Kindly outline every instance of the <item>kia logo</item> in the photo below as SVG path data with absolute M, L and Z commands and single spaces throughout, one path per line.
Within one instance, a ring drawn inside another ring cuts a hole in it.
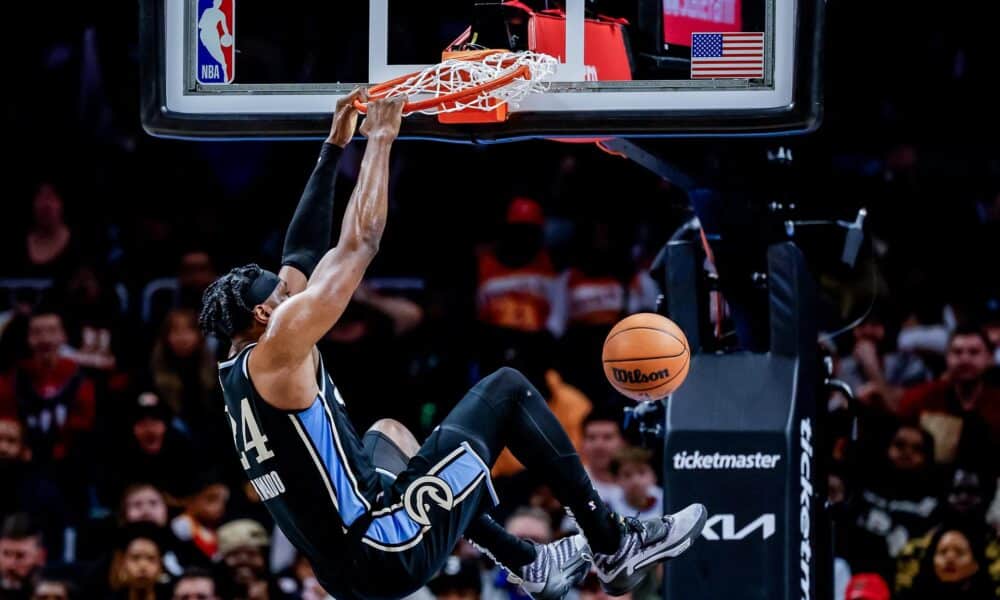
M 767 539 L 775 534 L 776 526 L 776 519 L 774 513 L 767 513 L 757 518 L 739 530 L 736 529 L 736 517 L 731 514 L 718 514 L 708 518 L 701 535 L 706 539 L 712 541 L 724 541 L 745 539 L 759 529 L 762 535 L 762 539 Z

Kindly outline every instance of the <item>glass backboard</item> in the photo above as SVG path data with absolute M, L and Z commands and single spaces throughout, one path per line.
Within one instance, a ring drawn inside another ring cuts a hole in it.
M 306 0 L 279 4 L 262 0 L 142 0 L 143 124 L 151 134 L 191 138 L 310 137 L 325 135 L 335 100 L 356 86 L 383 81 L 441 61 L 441 52 L 457 39 L 483 47 L 539 51 L 555 56 L 559 62 L 545 93 L 531 94 L 511 109 L 508 121 L 488 124 L 441 124 L 433 117 L 413 114 L 404 123 L 403 136 L 459 141 L 491 142 L 537 137 L 756 135 L 804 131 L 815 127 L 819 118 L 819 49 L 823 0 L 525 0 L 521 1 L 451 0 L 424 3 L 411 0 L 372 0 L 357 2 Z

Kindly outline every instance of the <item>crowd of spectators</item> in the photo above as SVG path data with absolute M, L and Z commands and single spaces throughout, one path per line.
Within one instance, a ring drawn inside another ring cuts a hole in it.
M 215 364 L 229 349 L 197 328 L 201 292 L 219 273 L 251 259 L 275 267 L 284 230 L 319 146 L 307 143 L 190 143 L 150 139 L 139 127 L 136 7 L 108 4 L 49 16 L 41 6 L 17 5 L 12 22 L 52 24 L 25 46 L 8 46 L 8 77 L 23 92 L 2 98 L 7 143 L 24 167 L 7 179 L 0 286 L 0 598 L 68 599 L 320 599 L 326 596 L 308 564 L 282 536 L 241 471 L 224 418 Z M 796 200 L 807 210 L 848 218 L 863 204 L 871 212 L 871 246 L 856 273 L 816 260 L 832 331 L 864 314 L 863 322 L 826 342 L 837 377 L 849 383 L 857 402 L 834 393 L 828 401 L 830 446 L 825 450 L 841 600 L 1000 598 L 1000 373 L 1000 160 L 994 107 L 984 103 L 983 49 L 976 35 L 958 36 L 964 26 L 891 2 L 860 15 L 849 7 L 831 6 L 826 127 L 811 137 L 789 142 L 798 159 L 779 183 L 743 169 L 726 186 L 733 204 Z M 692 216 L 684 192 L 629 163 L 587 147 L 535 142 L 481 149 L 403 141 L 394 152 L 389 225 L 379 256 L 347 311 L 319 346 L 359 430 L 388 415 L 425 437 L 475 380 L 503 364 L 519 368 L 540 389 L 574 441 L 600 494 L 617 512 L 647 516 L 663 513 L 661 457 L 621 424 L 624 400 L 612 391 L 599 367 L 600 348 L 607 331 L 622 315 L 655 309 L 662 290 L 650 265 L 663 243 Z M 541 478 L 505 454 L 494 470 L 504 503 L 498 516 L 510 531 L 543 543 L 574 528 Z M 462 544 L 421 596 L 453 599 L 511 600 L 526 597 L 469 544 Z M 683 152 L 734 158 L 763 156 L 770 145 L 747 142 L 728 147 L 689 143 Z M 871 53 L 892 59 L 912 39 L 924 40 L 892 75 L 857 68 Z M 338 187 L 341 212 L 361 155 L 351 147 L 343 160 Z M 849 40 L 858 22 L 869 28 L 874 46 L 861 51 Z M 573 595 L 592 600 L 606 596 L 591 575 Z M 654 576 L 632 595 L 655 598 L 661 583 Z M 893 22 L 889 4 L 909 14 L 906 26 Z M 975 135 L 951 138 L 947 121 Z

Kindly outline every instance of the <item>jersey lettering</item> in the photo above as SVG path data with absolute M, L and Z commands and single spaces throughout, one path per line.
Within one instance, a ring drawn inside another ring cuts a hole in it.
M 256 451 L 256 461 L 258 465 L 273 457 L 274 453 L 267 448 L 266 444 L 268 440 L 267 436 L 263 435 L 257 423 L 247 398 L 243 398 L 241 402 L 241 428 L 244 442 L 243 449 L 239 449 L 239 442 L 237 434 L 237 423 L 226 408 L 229 419 L 234 440 L 240 455 L 241 464 L 245 470 L 250 470 L 250 465 L 247 454 L 251 450 Z

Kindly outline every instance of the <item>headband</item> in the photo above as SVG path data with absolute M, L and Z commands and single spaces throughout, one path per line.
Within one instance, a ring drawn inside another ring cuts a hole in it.
M 243 295 L 243 299 L 248 307 L 252 308 L 259 304 L 263 304 L 273 292 L 281 280 L 275 273 L 264 269 L 255 279 L 247 289 Z

